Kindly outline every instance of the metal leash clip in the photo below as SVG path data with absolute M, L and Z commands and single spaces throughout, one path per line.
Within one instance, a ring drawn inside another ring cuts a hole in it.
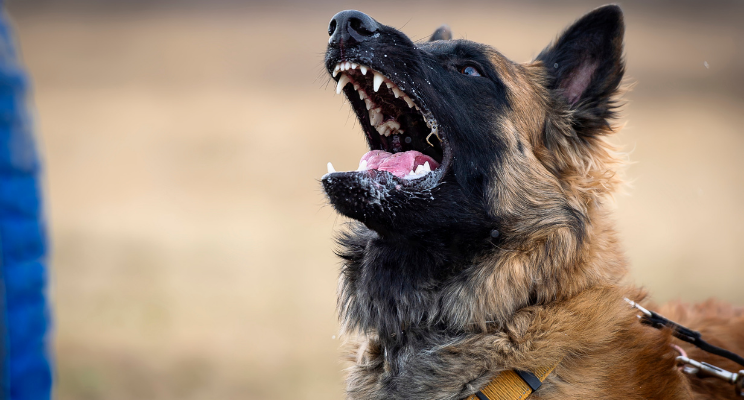
M 677 338 L 681 340 L 692 344 L 700 349 L 709 353 L 723 357 L 744 366 L 744 358 L 736 354 L 721 348 L 712 345 L 702 340 L 702 335 L 698 332 L 685 327 L 667 319 L 657 313 L 648 310 L 628 298 L 624 298 L 631 306 L 640 311 L 642 315 L 638 315 L 639 320 L 644 324 L 660 329 L 668 328 L 672 330 L 672 334 Z M 682 372 L 702 378 L 709 377 L 714 377 L 725 381 L 735 386 L 736 395 L 744 398 L 744 370 L 734 373 L 704 362 L 700 362 L 688 358 L 684 350 L 675 345 L 671 345 L 681 354 L 675 359 L 681 367 Z
M 700 378 L 713 377 L 723 380 L 735 386 L 735 391 L 738 396 L 744 397 L 744 370 L 740 370 L 738 373 L 734 373 L 704 362 L 699 362 L 684 356 L 678 356 L 676 359 L 677 363 L 682 365 L 682 372 L 687 374 L 694 375 Z

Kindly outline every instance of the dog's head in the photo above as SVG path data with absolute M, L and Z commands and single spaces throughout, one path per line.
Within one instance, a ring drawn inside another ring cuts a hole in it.
M 361 157 L 358 171 L 330 172 L 321 179 L 329 200 L 339 213 L 360 221 L 370 229 L 369 238 L 423 248 L 441 262 L 441 268 L 428 265 L 428 276 L 452 277 L 482 258 L 521 258 L 520 269 L 514 268 L 512 290 L 521 294 L 512 298 L 536 300 L 549 295 L 534 287 L 534 282 L 560 273 L 565 264 L 579 265 L 580 249 L 588 239 L 597 205 L 617 184 L 614 153 L 603 137 L 612 131 L 610 121 L 614 116 L 614 98 L 625 70 L 622 55 L 624 27 L 622 13 L 616 5 L 597 8 L 577 21 L 531 63 L 513 63 L 491 47 L 465 40 L 452 40 L 448 28 L 439 28 L 428 42 L 414 43 L 404 34 L 358 11 L 340 11 L 330 22 L 325 66 L 337 83 L 337 92 L 345 93 L 360 122 L 370 151 Z M 555 265 L 541 274 L 524 265 L 544 263 Z

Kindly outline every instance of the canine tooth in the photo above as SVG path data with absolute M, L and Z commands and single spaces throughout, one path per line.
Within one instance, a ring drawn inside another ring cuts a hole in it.
M 367 71 L 367 67 L 363 65 L 358 66 L 360 67 L 360 71 L 361 71 L 363 75 L 366 75 Z
M 414 107 L 414 103 L 413 102 L 409 97 L 404 95 L 403 99 L 404 99 L 407 104 L 409 108 L 413 108 Z
M 430 166 L 428 161 L 427 160 L 423 166 L 423 171 L 426 172 L 431 172 Z
M 328 162 L 327 165 L 327 169 L 328 173 L 331 173 L 336 172 L 334 168 L 333 167 L 331 162 Z
M 336 94 L 340 94 L 344 86 L 350 82 L 349 78 L 346 74 L 342 74 L 340 78 L 339 79 L 336 90 Z
M 377 92 L 381 85 L 384 79 L 382 75 L 376 72 L 373 72 L 374 76 L 373 81 L 373 88 L 375 92 Z
M 353 69 L 357 69 L 358 65 L 354 63 L 351 63 L 351 68 Z
M 392 90 L 395 97 L 395 98 L 399 98 L 402 94 L 402 93 L 397 87 L 393 87 Z
M 420 165 L 416 167 L 415 171 L 412 172 L 417 175 L 423 172 L 424 168 L 423 165 Z
M 372 108 L 373 103 L 367 98 L 366 97 L 362 100 L 364 100 L 366 107 L 368 111 Z M 362 91 L 361 93 L 363 93 Z
M 368 164 L 366 160 L 361 160 L 357 171 L 366 171 L 367 169 L 367 164 Z

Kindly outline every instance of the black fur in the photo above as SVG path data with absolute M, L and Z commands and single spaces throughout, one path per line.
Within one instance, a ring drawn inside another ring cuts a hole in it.
M 417 96 L 421 104 L 436 117 L 441 131 L 453 155 L 452 164 L 440 182 L 427 189 L 400 187 L 391 174 L 371 170 L 372 178 L 352 173 L 338 173 L 324 178 L 323 185 L 333 205 L 341 213 L 362 222 L 367 226 L 356 225 L 340 239 L 344 276 L 340 309 L 351 328 L 378 332 L 385 342 L 399 342 L 406 339 L 409 328 L 423 325 L 428 329 L 442 322 L 437 311 L 437 293 L 445 281 L 453 279 L 483 252 L 494 249 L 494 241 L 490 234 L 493 229 L 500 229 L 498 216 L 490 214 L 486 192 L 491 183 L 493 169 L 497 168 L 503 143 L 494 131 L 492 116 L 509 107 L 504 87 L 487 56 L 491 49 L 483 45 L 463 40 L 413 44 L 406 36 L 390 27 L 382 26 L 378 40 L 355 43 L 344 48 L 329 46 L 325 64 L 331 71 L 341 56 L 356 60 L 399 80 L 398 87 Z M 459 71 L 465 65 L 477 68 L 483 76 L 473 77 L 464 75 Z M 357 110 L 360 119 L 367 119 L 366 110 Z M 460 93 L 469 93 L 464 99 Z

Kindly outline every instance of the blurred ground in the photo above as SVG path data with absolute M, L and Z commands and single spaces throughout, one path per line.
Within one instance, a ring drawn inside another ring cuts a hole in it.
M 321 67 L 329 18 L 339 10 L 356 7 L 420 40 L 446 21 L 457 36 L 491 44 L 516 61 L 529 61 L 567 24 L 600 3 L 355 2 L 271 3 L 208 2 L 18 1 L 10 3 L 25 60 L 34 80 L 39 132 L 46 158 L 48 206 L 53 247 L 51 288 L 56 329 L 57 399 L 341 399 L 343 387 L 334 307 L 337 268 L 331 235 L 341 221 L 325 203 L 317 181 L 329 160 L 339 169 L 354 169 L 366 146 L 342 97 L 335 96 Z M 744 305 L 744 212 L 744 130 L 744 3 L 623 2 L 626 13 L 628 75 L 636 84 L 625 112 L 627 127 L 617 140 L 632 151 L 629 195 L 617 196 L 617 218 L 636 279 L 662 301 L 674 298 L 694 301 L 713 296 Z

